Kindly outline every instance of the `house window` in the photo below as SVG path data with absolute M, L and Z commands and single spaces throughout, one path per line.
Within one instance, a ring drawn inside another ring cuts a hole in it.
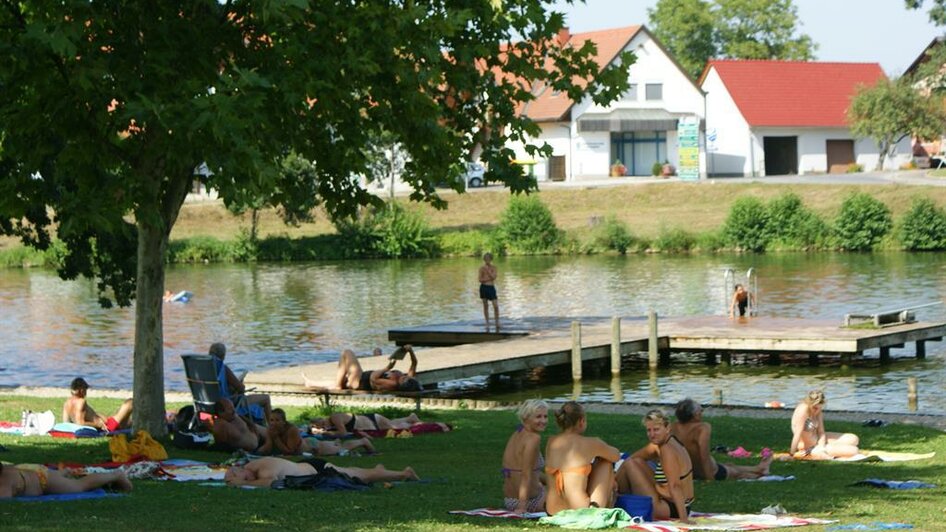
M 646 84 L 645 89 L 645 96 L 646 100 L 651 101 L 657 101 L 662 100 L 662 83 L 656 83 L 654 84 Z
M 628 90 L 624 93 L 623 100 L 628 101 L 638 101 L 638 84 L 630 84 Z
M 654 163 L 663 163 L 667 157 L 667 134 L 663 131 L 634 131 L 632 132 L 616 132 L 611 134 L 611 161 L 620 160 L 627 170 L 627 175 L 645 176 L 650 175 Z

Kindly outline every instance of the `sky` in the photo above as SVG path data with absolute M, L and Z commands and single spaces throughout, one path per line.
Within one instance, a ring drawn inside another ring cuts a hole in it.
M 817 61 L 878 62 L 889 77 L 900 76 L 936 36 L 946 34 L 946 27 L 938 28 L 929 21 L 926 10 L 906 10 L 904 0 L 794 0 L 801 24 L 800 32 L 810 35 L 818 47 L 815 53 Z M 658 0 L 588 0 L 570 5 L 560 0 L 555 5 L 555 10 L 566 13 L 566 22 L 572 33 L 648 23 L 647 9 L 655 6 Z

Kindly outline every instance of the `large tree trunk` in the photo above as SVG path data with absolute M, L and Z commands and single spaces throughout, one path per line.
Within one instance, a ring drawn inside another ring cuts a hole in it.
M 165 272 L 164 260 L 168 237 L 164 227 L 157 227 L 146 221 L 138 221 L 137 273 L 135 319 L 134 381 L 134 431 L 145 430 L 157 437 L 164 436 L 166 432 L 164 390 L 164 371 L 162 295 L 164 290 Z

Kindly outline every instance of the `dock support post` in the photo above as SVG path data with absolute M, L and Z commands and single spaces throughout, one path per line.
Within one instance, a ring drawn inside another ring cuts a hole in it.
M 851 353 L 841 353 L 841 364 L 842 368 L 845 368 L 851 364 L 854 360 L 855 354 Z
M 705 358 L 705 365 L 710 366 L 715 366 L 717 363 L 717 354 L 711 351 L 706 353 Z
M 818 366 L 819 364 L 819 359 L 818 354 L 813 353 L 809 353 L 809 366 Z
M 623 388 L 622 383 L 619 377 L 612 377 L 610 384 L 610 389 L 613 397 L 613 401 L 617 403 L 623 403 L 624 399 Z
M 572 321 L 571 325 L 572 345 L 572 350 L 571 361 L 573 381 L 581 381 L 582 377 L 582 351 L 581 328 L 581 323 L 578 321 Z
M 916 359 L 926 359 L 925 340 L 916 340 Z
M 725 366 L 730 366 L 732 361 L 732 353 L 728 351 L 726 351 L 721 354 L 721 363 Z
M 620 377 L 621 369 L 621 354 L 620 350 L 621 346 L 621 318 L 614 316 L 612 320 L 611 357 L 611 372 L 612 378 Z
M 908 409 L 911 411 L 916 411 L 917 409 L 918 396 L 917 391 L 917 379 L 914 377 L 907 377 L 908 399 Z
M 714 396 L 713 404 L 717 406 L 723 406 L 723 391 L 717 388 L 713 390 L 713 398 Z
M 890 346 L 884 346 L 879 348 L 879 352 L 880 360 L 881 364 L 890 364 Z
M 648 364 L 650 369 L 656 369 L 658 365 L 658 333 L 657 314 L 652 308 L 648 313 L 649 336 L 648 343 Z

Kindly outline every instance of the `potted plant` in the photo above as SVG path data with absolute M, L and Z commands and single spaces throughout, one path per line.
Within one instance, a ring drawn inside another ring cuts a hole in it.
M 654 162 L 651 169 L 652 176 L 656 177 L 661 175 L 663 170 L 663 164 L 659 162 Z
M 626 175 L 626 167 L 622 164 L 620 160 L 616 159 L 614 163 L 611 165 L 610 172 L 610 177 L 618 177 Z

